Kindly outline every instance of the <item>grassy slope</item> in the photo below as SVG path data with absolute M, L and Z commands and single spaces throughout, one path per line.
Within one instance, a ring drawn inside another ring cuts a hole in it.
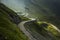
M 8 8 L 3 6 L 5 5 L 1 4 L 0 5 L 4 5 L 2 6 L 0 6 L 0 40 L 27 40 L 29 39 L 25 36 L 27 35 L 24 35 L 22 31 L 17 27 L 17 25 L 10 21 L 8 14 L 9 13 L 13 13 L 15 15 L 17 14 Z
M 31 32 L 35 32 L 34 31 L 40 34 L 49 40 L 49 39 L 54 40 L 60 40 L 60 34 L 59 36 L 60 33 L 56 30 L 49 24 L 47 23 L 37 21 L 39 22 L 34 21 L 36 22 L 29 22 L 25 24 L 26 28 L 27 30 L 28 28 Z M 50 32 L 51 34 L 52 35 L 49 34 Z
M 41 28 L 41 24 L 42 26 L 45 30 L 46 30 L 50 32 L 55 36 L 60 37 L 60 32 L 57 31 L 51 24 L 46 22 L 42 22 L 38 21 L 37 23 Z M 47 25 L 48 26 L 44 26 L 43 24 Z M 55 27 L 56 27 L 56 26 L 55 25 Z

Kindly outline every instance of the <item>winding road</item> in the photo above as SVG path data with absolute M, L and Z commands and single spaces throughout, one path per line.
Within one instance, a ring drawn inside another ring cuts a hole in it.
M 18 26 L 23 33 L 30 39 L 28 40 L 54 40 L 50 38 L 48 38 L 48 39 L 43 36 L 40 34 L 36 32 L 32 32 L 32 31 L 28 29 L 27 31 L 24 25 L 25 24 L 32 21 L 36 21 L 34 20 L 30 20 L 28 21 L 24 21 L 18 24 Z M 51 35 L 50 32 L 49 35 Z
M 18 24 L 18 26 L 26 36 L 28 36 L 29 40 L 47 40 L 47 39 L 45 39 L 42 35 L 38 34 L 37 32 L 33 33 L 30 30 L 26 30 L 24 26 L 25 23 L 30 22 L 35 20 L 30 20 L 30 21 L 24 21 L 19 24 Z M 31 35 L 34 34 L 34 35 Z M 35 37 L 32 36 L 35 36 Z M 41 36 L 39 37 L 39 36 Z M 35 37 L 36 37 L 36 38 Z
M 24 34 L 25 32 L 26 37 L 27 35 L 29 39 L 31 40 L 35 40 L 37 39 L 33 38 L 33 36 L 25 29 L 24 24 L 29 21 L 24 21 L 22 22 L 17 26 L 23 31 Z

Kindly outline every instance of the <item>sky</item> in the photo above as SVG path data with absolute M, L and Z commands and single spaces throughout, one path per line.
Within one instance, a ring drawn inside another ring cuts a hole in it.
M 24 6 L 25 8 L 24 0 L 1 0 L 1 2 L 5 4 L 7 6 L 13 10 L 17 12 L 19 12 L 22 11 L 20 12 L 25 11 Z

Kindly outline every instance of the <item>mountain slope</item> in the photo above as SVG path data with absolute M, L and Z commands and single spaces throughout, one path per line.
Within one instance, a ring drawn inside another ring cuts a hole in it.
M 29 21 L 24 24 L 25 29 L 34 37 L 31 39 L 35 38 L 37 40 L 60 40 L 60 30 L 56 27 L 53 25 L 49 23 L 44 22 L 40 21 L 38 24 L 36 20 L 35 21 L 31 20 L 33 21 Z M 58 30 L 59 30 L 59 31 L 58 32 Z
M 26 0 L 25 5 L 27 6 L 25 8 L 27 12 L 28 12 L 30 17 L 33 17 L 39 19 L 41 21 L 45 21 L 51 23 L 56 26 L 60 29 L 60 1 L 58 0 Z
M 21 20 L 17 14 L 13 11 L 4 5 L 5 4 L 0 3 L 0 40 L 28 40 L 28 36 L 27 38 L 26 35 L 24 35 L 22 31 L 18 28 L 16 24 L 19 24 L 17 23 L 21 22 Z

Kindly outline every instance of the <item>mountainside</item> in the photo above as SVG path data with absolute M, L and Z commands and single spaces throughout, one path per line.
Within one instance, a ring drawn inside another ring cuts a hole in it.
M 39 19 L 41 21 L 45 21 L 53 24 L 59 28 L 60 30 L 60 10 L 59 12 L 60 8 L 60 1 L 58 0 L 26 0 L 25 5 L 25 9 L 29 14 L 30 17 L 33 17 Z
M 37 40 L 60 40 L 60 29 L 58 32 L 57 27 L 55 29 L 55 26 L 49 23 L 44 22 L 40 21 L 41 22 L 34 20 L 36 21 L 31 21 L 27 22 L 24 24 L 26 29 L 33 37 L 34 38 Z
M 23 0 L 25 2 L 24 7 L 25 9 L 24 10 L 25 10 L 25 12 L 24 11 L 23 12 L 21 12 L 22 10 L 21 8 L 19 11 L 14 12 L 12 9 L 10 9 L 11 7 L 9 8 L 9 6 L 8 5 L 4 5 L 4 4 L 0 3 L 0 40 L 60 40 L 60 14 L 59 14 L 60 12 L 59 11 L 60 10 L 59 5 L 60 5 L 60 3 L 59 3 L 60 1 L 59 0 Z M 9 3 L 12 7 L 14 7 L 14 5 L 11 5 L 11 4 L 15 4 L 15 5 L 20 7 L 22 4 L 21 5 L 19 4 L 19 1 L 21 2 L 21 0 L 18 1 L 18 0 L 15 0 L 14 3 L 12 2 L 12 0 L 11 0 L 11 2 Z M 15 4 L 15 1 L 17 1 L 19 5 L 17 5 L 17 3 Z M 17 7 L 15 9 L 17 9 L 18 10 L 18 8 Z M 5 1 L 5 2 L 8 2 L 8 1 Z M 10 3 L 12 3 L 10 4 Z M 19 5 L 20 5 L 20 6 Z M 7 7 L 8 6 L 8 7 Z M 20 10 L 21 10 L 21 11 Z M 25 13 L 26 12 L 26 13 Z M 26 15 L 27 14 L 27 15 Z
M 28 38 L 17 26 L 17 24 L 21 22 L 22 21 L 20 17 L 12 10 L 5 6 L 4 4 L 0 3 L 0 40 L 28 40 Z

